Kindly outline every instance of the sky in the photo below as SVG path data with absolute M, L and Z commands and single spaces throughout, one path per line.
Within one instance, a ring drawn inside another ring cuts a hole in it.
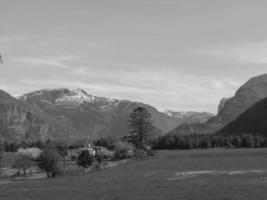
M 138 0 L 19 0 L 0 0 L 0 52 L 3 56 L 4 64 L 0 65 L 0 88 L 16 96 L 28 92 L 45 88 L 82 88 L 92 95 L 137 101 L 149 104 L 159 109 L 170 109 L 178 111 L 205 111 L 216 113 L 220 99 L 233 96 L 236 90 L 251 77 L 266 73 L 267 67 L 267 1 L 263 0 Z

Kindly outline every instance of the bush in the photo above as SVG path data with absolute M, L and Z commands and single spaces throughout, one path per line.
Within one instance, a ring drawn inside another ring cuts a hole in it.
M 19 169 L 19 173 L 20 175 L 20 170 L 23 170 L 23 175 L 26 175 L 26 170 L 32 166 L 33 164 L 33 163 L 30 157 L 29 156 L 20 154 L 13 165 L 13 167 Z
M 56 150 L 52 149 L 46 149 L 45 148 L 38 158 L 38 164 L 39 168 L 46 172 L 47 176 L 47 178 L 54 178 L 59 171 L 58 162 L 60 158 L 60 157 Z
M 79 166 L 83 166 L 81 167 L 88 168 L 91 164 L 92 166 L 92 164 L 94 160 L 94 156 L 90 154 L 88 150 L 83 150 L 83 152 L 82 150 L 78 156 L 77 161 L 77 165 Z
M 152 149 L 147 149 L 145 150 L 148 156 L 154 156 L 155 155 L 155 151 Z
M 113 158 L 114 156 L 114 152 L 109 150 L 105 147 L 99 147 L 97 150 L 96 156 L 97 155 L 101 154 L 100 155 L 104 158 L 102 159 L 109 159 L 109 160 Z
M 147 157 L 148 155 L 146 151 L 142 149 L 135 149 L 134 152 L 134 157 L 138 159 L 142 159 Z
M 131 146 L 126 142 L 120 141 L 116 143 L 114 149 L 114 158 L 115 160 L 119 160 L 124 159 L 130 157 L 130 154 L 132 150 Z

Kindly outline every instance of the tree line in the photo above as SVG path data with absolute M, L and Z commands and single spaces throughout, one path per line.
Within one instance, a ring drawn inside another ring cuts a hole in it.
M 227 135 L 209 134 L 198 135 L 168 135 L 160 137 L 153 142 L 153 148 L 158 150 L 163 149 L 180 149 L 209 148 L 216 148 L 220 147 L 233 148 L 252 148 L 267 147 L 267 137 L 257 135 L 249 134 L 237 135 L 233 135 L 225 136 Z

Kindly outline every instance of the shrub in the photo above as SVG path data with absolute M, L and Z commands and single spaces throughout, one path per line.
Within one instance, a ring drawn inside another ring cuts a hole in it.
M 45 149 L 40 155 L 38 158 L 38 164 L 39 168 L 46 172 L 47 176 L 47 178 L 54 178 L 59 171 L 58 162 L 60 158 L 60 157 L 56 150 L 52 149 Z
M 19 169 L 19 173 L 20 175 L 20 170 L 23 170 L 23 175 L 26 175 L 26 170 L 32 166 L 33 164 L 33 163 L 30 157 L 29 156 L 20 154 L 13 165 L 13 167 Z
M 134 152 L 134 157 L 140 159 L 146 158 L 148 155 L 146 151 L 141 149 L 135 149 Z
M 147 149 L 145 150 L 148 156 L 154 156 L 155 155 L 155 151 L 152 149 Z
M 83 152 L 82 150 L 78 156 L 77 161 L 77 165 L 80 166 L 85 167 L 83 168 L 88 168 L 93 163 L 94 159 L 93 155 L 90 154 L 88 150 L 83 150 Z
M 116 143 L 114 149 L 114 159 L 117 160 L 128 158 L 130 155 L 130 153 L 132 149 L 130 145 L 129 144 L 129 143 L 121 141 L 120 141 Z
M 114 156 L 114 152 L 109 150 L 105 147 L 99 147 L 97 151 L 96 155 L 101 154 L 99 155 L 103 156 L 103 159 L 112 159 Z

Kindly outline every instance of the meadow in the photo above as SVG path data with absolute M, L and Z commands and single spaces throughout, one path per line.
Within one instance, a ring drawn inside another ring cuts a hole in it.
M 63 177 L 47 180 L 37 180 L 33 181 L 9 183 L 0 185 L 0 200 L 36 200 L 81 200 L 85 199 L 94 200 L 155 200 L 262 200 L 267 199 L 267 148 L 259 148 L 257 149 L 229 149 L 187 150 L 159 151 L 156 156 L 145 160 L 133 160 L 123 165 L 97 172 L 93 172 L 83 176 Z

